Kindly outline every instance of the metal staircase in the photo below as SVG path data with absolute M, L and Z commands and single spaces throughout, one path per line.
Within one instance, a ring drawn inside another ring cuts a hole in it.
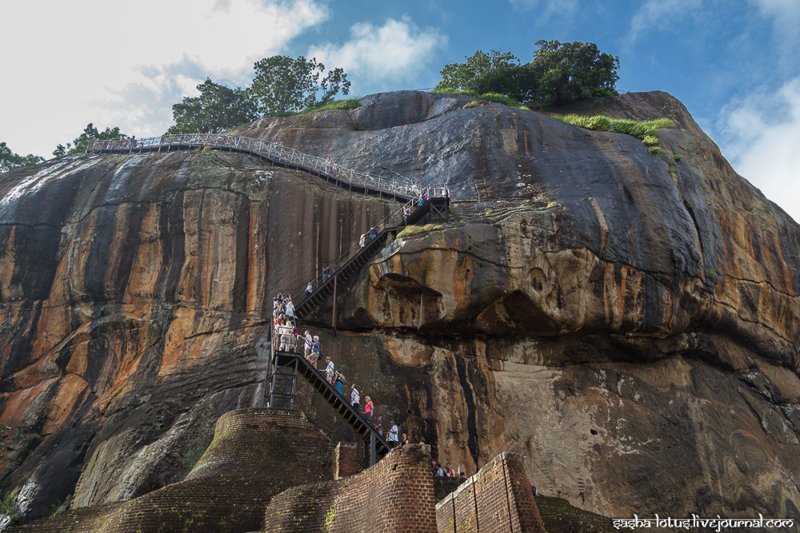
M 378 233 L 376 237 L 367 243 L 365 247 L 359 249 L 350 257 L 346 259 L 328 279 L 321 280 L 317 287 L 311 294 L 303 293 L 296 297 L 295 313 L 297 317 L 303 319 L 326 299 L 333 294 L 338 286 L 349 283 L 355 276 L 386 244 L 387 239 L 401 230 L 403 226 L 397 226 L 384 229 Z M 431 202 L 426 202 L 422 207 L 418 207 L 405 219 L 405 225 L 411 225 L 422 219 L 430 210 Z
M 384 247 L 390 236 L 395 236 L 404 227 L 434 216 L 447 220 L 449 205 L 449 192 L 446 186 L 430 186 L 421 190 L 409 180 L 400 176 L 389 179 L 364 173 L 341 167 L 329 159 L 302 153 L 274 142 L 228 134 L 179 134 L 143 139 L 94 140 L 87 149 L 87 153 L 120 153 L 165 152 L 176 150 L 210 149 L 246 153 L 283 167 L 298 169 L 319 177 L 338 187 L 354 192 L 374 195 L 403 203 L 404 207 L 380 222 L 377 235 L 362 247 L 348 249 L 332 266 L 335 270 L 328 276 L 312 281 L 313 292 L 295 297 L 295 317 L 304 318 L 327 298 L 336 294 L 338 284 L 349 284 L 363 267 Z M 299 354 L 280 350 L 273 332 L 267 371 L 270 386 L 267 407 L 278 409 L 294 409 L 298 376 L 302 376 L 339 414 L 366 444 L 369 465 L 374 464 L 390 450 L 390 446 L 370 423 L 327 381 L 326 376 Z M 420 206 L 420 199 L 424 197 L 425 201 Z
M 270 392 L 267 407 L 278 409 L 293 409 L 295 405 L 295 398 L 297 390 L 297 378 L 302 375 L 312 386 L 339 414 L 365 443 L 368 454 L 368 465 L 374 464 L 390 450 L 390 446 L 370 423 L 327 380 L 325 375 L 314 367 L 302 356 L 292 352 L 278 351 L 275 347 L 276 343 L 272 341 L 272 355 L 270 363 L 271 377 Z
M 208 149 L 249 154 L 267 161 L 273 165 L 301 170 L 321 178 L 336 186 L 349 191 L 373 195 L 405 202 L 415 198 L 415 188 L 411 180 L 400 175 L 389 178 L 382 176 L 375 176 L 339 165 L 330 159 L 304 153 L 277 143 L 250 137 L 227 134 L 186 133 L 188 134 L 173 134 L 141 139 L 127 138 L 108 140 L 93 140 L 87 148 L 87 153 L 115 153 L 168 152 L 178 150 Z

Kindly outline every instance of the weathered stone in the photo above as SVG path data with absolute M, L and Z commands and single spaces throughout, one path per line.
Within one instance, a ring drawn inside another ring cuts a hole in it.
M 391 179 L 395 172 L 428 182 L 447 181 L 454 199 L 450 222 L 392 242 L 337 303 L 339 333 L 319 329 L 324 349 L 388 419 L 396 419 L 413 439 L 431 443 L 438 458 L 474 470 L 505 449 L 523 454 L 528 474 L 543 491 L 607 516 L 640 513 L 799 516 L 800 493 L 794 484 L 800 463 L 800 227 L 734 172 L 679 102 L 662 93 L 626 94 L 579 110 L 645 119 L 669 115 L 680 127 L 661 131 L 662 154 L 653 155 L 635 137 L 575 128 L 542 114 L 487 103 L 465 110 L 469 97 L 402 92 L 366 97 L 358 109 L 258 121 L 240 133 L 277 141 Z M 0 434 L 0 491 L 26 487 L 26 517 L 42 516 L 71 495 L 74 508 L 133 498 L 183 479 L 211 440 L 213 422 L 223 412 L 261 402 L 267 351 L 258 347 L 268 328 L 272 293 L 298 289 L 397 205 L 340 190 L 298 172 L 275 168 L 247 156 L 201 151 L 143 155 L 82 156 L 0 174 L 0 422 L 12 428 Z M 336 440 L 354 440 L 325 404 L 301 386 L 300 407 Z M 312 320 L 331 324 L 330 301 Z

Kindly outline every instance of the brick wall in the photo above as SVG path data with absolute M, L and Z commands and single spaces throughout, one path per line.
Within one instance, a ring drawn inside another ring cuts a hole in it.
M 317 531 L 342 532 L 379 531 L 436 532 L 436 522 L 433 480 L 430 474 L 430 446 L 421 444 L 413 444 L 394 449 L 380 462 L 356 475 L 345 479 L 291 488 L 272 499 L 265 514 L 265 530 L 271 533 Z
M 30 523 L 24 529 L 46 532 L 83 531 L 113 531 L 122 533 L 140 531 L 251 531 L 261 529 L 264 511 L 271 497 L 294 485 L 332 479 L 334 445 L 300 413 L 261 409 L 246 409 L 226 413 L 216 423 L 214 440 L 184 481 L 172 484 L 129 501 L 73 510 L 49 519 Z
M 522 458 L 515 454 L 504 452 L 495 458 L 456 490 L 436 505 L 437 530 L 442 533 L 458 533 L 479 531 L 483 533 L 504 532 L 545 532 L 533 495 L 530 491 L 530 484 L 524 470 Z
M 339 479 L 354 475 L 362 470 L 360 458 L 360 448 L 357 443 L 343 442 L 339 442 L 335 450 L 334 465 L 334 479 Z
M 466 481 L 466 478 L 456 477 L 434 477 L 434 494 L 436 502 L 440 501 L 453 492 L 463 483 Z

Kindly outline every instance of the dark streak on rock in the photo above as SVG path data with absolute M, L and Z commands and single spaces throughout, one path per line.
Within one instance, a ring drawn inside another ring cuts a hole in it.
M 475 464 L 479 464 L 479 448 L 477 430 L 477 426 L 475 402 L 471 385 L 467 375 L 467 363 L 462 354 L 456 354 L 456 364 L 458 376 L 464 395 L 465 402 L 467 407 L 467 415 L 466 419 L 468 434 L 468 440 L 467 444 Z

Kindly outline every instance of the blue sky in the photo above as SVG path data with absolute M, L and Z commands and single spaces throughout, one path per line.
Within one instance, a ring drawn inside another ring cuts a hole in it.
M 431 88 L 438 80 L 438 72 L 444 64 L 461 61 L 478 49 L 508 50 L 528 62 L 539 39 L 592 41 L 620 58 L 619 91 L 663 90 L 677 96 L 718 144 L 737 170 L 800 221 L 800 0 L 496 0 L 492 1 L 412 0 L 391 3 L 360 0 L 142 0 L 122 3 L 105 0 L 4 0 L 0 47 L 5 51 L 3 81 L 0 85 L 0 139 L 17 152 L 49 155 L 55 145 L 73 139 L 89 121 L 100 127 L 115 126 L 140 137 L 162 133 L 171 123 L 171 105 L 194 93 L 194 86 L 206 77 L 232 84 L 248 84 L 254 60 L 276 54 L 316 56 L 329 67 L 342 66 L 349 74 L 355 95 L 407 88 Z

